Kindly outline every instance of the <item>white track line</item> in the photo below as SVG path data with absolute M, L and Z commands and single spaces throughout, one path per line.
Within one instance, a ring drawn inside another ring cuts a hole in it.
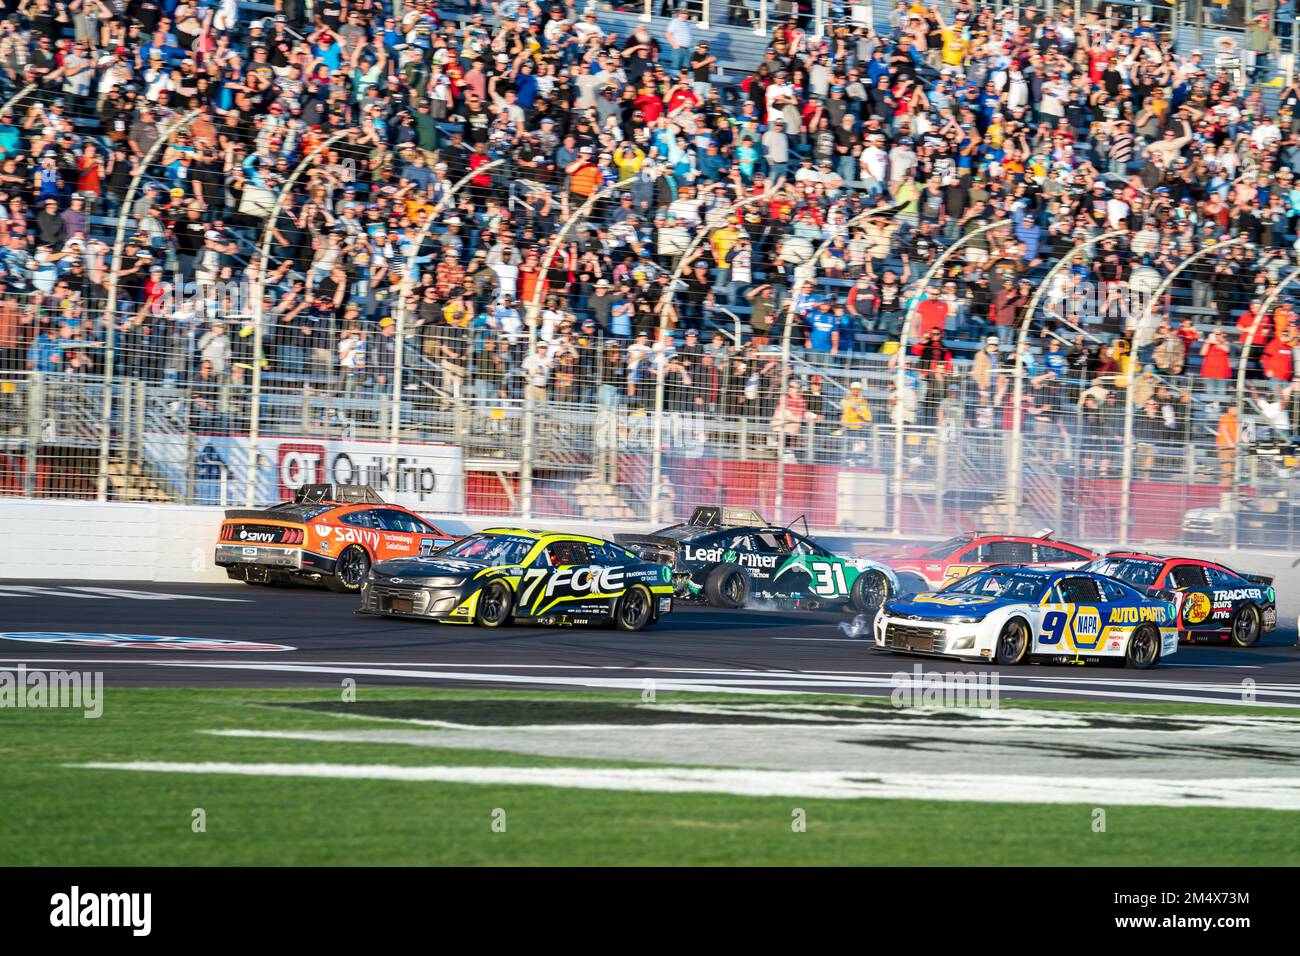
M 725 770 L 690 767 L 636 768 L 357 765 L 324 763 L 266 763 L 137 761 L 120 763 L 100 762 L 66 765 L 78 768 L 145 772 L 450 783 L 501 786 L 534 786 L 667 793 L 711 793 L 746 796 L 839 799 L 882 798 L 1041 804 L 1200 806 L 1300 810 L 1300 778 L 1253 778 L 1186 780 L 1082 777 L 1064 778 L 1000 775 L 882 774 L 820 771 Z
M 598 689 L 641 690 L 647 682 L 645 677 L 620 678 L 609 676 L 577 677 L 372 668 L 343 668 L 306 664 L 162 662 L 135 659 L 125 663 L 149 666 L 323 675 L 363 676 L 486 683 L 518 684 L 532 686 L 570 686 Z M 894 679 L 857 679 L 810 675 L 767 675 L 759 672 L 754 676 L 696 681 L 692 679 L 656 680 L 657 689 L 705 692 L 741 692 L 753 694 L 816 693 L 811 688 L 893 689 L 904 686 L 926 687 L 926 680 L 900 682 Z M 1243 699 L 1242 688 L 1235 685 L 1207 688 L 1206 693 L 1233 694 L 1237 697 L 1215 697 L 1168 693 L 1158 694 L 1050 686 L 1046 687 L 999 683 L 1000 692 L 1032 693 L 1053 696 L 1076 696 L 1205 704 L 1224 704 L 1246 707 L 1300 707 L 1300 704 Z M 1271 692 L 1263 696 L 1300 697 L 1300 693 Z

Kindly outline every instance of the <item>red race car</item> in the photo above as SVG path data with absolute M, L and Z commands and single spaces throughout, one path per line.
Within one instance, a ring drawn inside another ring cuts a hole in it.
M 295 582 L 323 584 L 335 591 L 356 592 L 361 588 L 373 563 L 398 557 L 427 557 L 456 540 L 412 511 L 385 502 L 369 485 L 303 485 L 293 500 L 259 510 L 228 510 L 221 526 L 214 563 L 225 568 L 230 578 L 253 584 Z
M 1180 639 L 1185 642 L 1229 642 L 1242 648 L 1254 644 L 1262 634 L 1275 630 L 1277 623 L 1276 599 L 1272 577 L 1238 572 L 1223 565 L 1198 559 L 1171 557 L 1135 552 L 1118 551 L 1110 553 L 1088 565 L 1088 570 L 1116 578 L 1142 591 L 1164 590 L 1176 593 L 1178 610 L 1176 621 Z
M 1052 530 L 1044 530 L 1033 536 L 1010 535 L 980 532 L 961 535 L 936 544 L 912 546 L 880 559 L 898 573 L 902 589 L 907 590 L 923 581 L 925 586 L 919 590 L 937 590 L 981 569 L 998 564 L 1039 565 L 1072 570 L 1098 557 L 1086 548 L 1052 539 Z

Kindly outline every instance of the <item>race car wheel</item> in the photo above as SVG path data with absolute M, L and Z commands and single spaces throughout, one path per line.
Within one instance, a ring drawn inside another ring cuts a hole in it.
M 1027 657 L 1030 645 L 1030 633 L 1027 625 L 1023 619 L 1013 618 L 1003 628 L 998 638 L 994 659 L 996 663 L 1006 665 L 1019 665 Z
M 333 576 L 326 581 L 330 589 L 342 593 L 354 593 L 358 591 L 368 575 L 371 565 L 371 560 L 367 551 L 359 545 L 351 545 L 340 554 L 336 562 Z
M 1232 644 L 1239 647 L 1249 647 L 1258 641 L 1261 631 L 1261 621 L 1258 609 L 1252 605 L 1246 605 L 1238 613 L 1232 623 L 1230 639 Z
M 513 599 L 513 593 L 509 585 L 502 581 L 495 581 L 485 586 L 478 599 L 475 617 L 476 623 L 484 627 L 495 628 L 508 624 L 511 618 L 511 607 Z
M 615 611 L 615 624 L 617 629 L 625 631 L 639 631 L 649 623 L 653 614 L 653 596 L 644 585 L 636 585 L 626 591 L 617 603 Z
M 1130 638 L 1126 652 L 1126 665 L 1140 669 L 1148 668 L 1156 664 L 1159 658 L 1161 647 L 1161 640 L 1158 630 L 1148 626 L 1142 626 L 1137 629 Z
M 877 571 L 863 571 L 856 579 L 850 591 L 850 604 L 857 612 L 877 611 L 890 596 L 890 585 L 885 575 Z
M 720 564 L 710 571 L 705 583 L 705 594 L 709 604 L 723 608 L 734 609 L 743 607 L 749 595 L 749 577 L 742 568 L 735 564 L 726 563 Z

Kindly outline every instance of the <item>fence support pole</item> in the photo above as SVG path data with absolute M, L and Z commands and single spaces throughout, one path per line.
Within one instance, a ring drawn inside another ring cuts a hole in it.
M 1232 549 L 1240 546 L 1239 524 L 1238 489 L 1243 477 L 1242 438 L 1242 419 L 1244 412 L 1246 374 L 1253 342 L 1264 316 L 1270 312 L 1273 304 L 1284 288 L 1300 277 L 1300 267 L 1286 275 L 1264 298 L 1243 344 L 1237 372 L 1235 403 L 1236 429 L 1236 440 L 1234 446 L 1233 485 L 1231 497 L 1233 520 Z
M 663 466 L 662 442 L 665 392 L 665 366 L 662 360 L 662 353 L 668 330 L 669 315 L 677 284 L 698 248 L 710 236 L 710 230 L 703 225 L 693 237 L 676 265 L 661 299 L 659 314 L 659 328 L 655 346 L 660 352 L 657 361 L 655 396 L 655 414 L 652 431 L 653 437 L 650 500 L 650 517 L 653 522 L 660 523 L 662 498 L 660 494 Z M 773 195 L 783 179 L 772 185 L 760 194 L 739 199 L 721 207 L 728 218 L 740 208 L 765 201 Z
M 892 533 L 896 536 L 902 535 L 902 508 L 903 460 L 905 441 L 902 417 L 902 398 L 906 380 L 906 369 L 908 341 L 920 300 L 919 294 L 909 301 L 899 333 L 899 344 L 895 365 L 895 403 L 899 410 L 898 419 L 895 423 L 893 476 L 894 504 L 892 511 Z M 921 289 L 925 290 L 949 260 L 971 240 L 1000 227 L 1010 227 L 1010 223 L 1004 219 L 980 226 L 956 241 L 939 256 L 922 277 L 919 284 Z
M 264 224 L 259 244 L 259 257 L 254 277 L 253 292 L 254 321 L 253 366 L 251 383 L 249 429 L 249 464 L 246 477 L 245 506 L 251 508 L 255 505 L 258 470 L 261 403 L 262 359 L 265 337 L 265 285 L 271 239 L 282 208 L 300 174 L 336 141 L 357 131 L 349 128 L 337 132 L 326 138 L 311 152 L 303 156 L 286 179 L 278 193 Z
M 1122 463 L 1119 544 L 1123 547 L 1128 546 L 1131 524 L 1131 497 L 1133 473 L 1134 437 L 1134 415 L 1133 395 L 1135 380 L 1134 364 L 1137 350 L 1131 347 L 1128 386 L 1125 391 L 1123 459 Z M 1143 309 L 1139 320 L 1133 328 L 1138 329 L 1148 324 L 1155 309 L 1172 287 L 1175 279 L 1194 262 L 1207 255 L 1218 251 L 1228 246 L 1243 243 L 1249 237 L 1242 235 L 1225 242 L 1203 248 L 1182 260 L 1162 281 Z
M 837 230 L 831 229 L 828 234 L 814 249 L 812 254 L 805 264 L 796 270 L 794 280 L 796 285 L 810 278 L 815 279 L 818 261 L 829 246 L 840 235 L 847 235 L 853 227 L 869 218 L 892 215 L 903 208 L 902 204 L 890 202 L 864 211 L 849 219 Z M 778 412 L 786 400 L 789 385 L 792 329 L 796 310 L 797 288 L 790 288 L 782 334 L 781 382 L 777 405 Z M 783 522 L 785 481 L 785 422 L 782 420 L 778 433 L 777 477 L 774 502 L 775 522 Z
M 102 379 L 103 384 L 102 423 L 97 482 L 97 501 L 107 501 L 108 485 L 108 467 L 111 450 L 113 399 L 113 384 L 115 357 L 117 296 L 122 268 L 121 260 L 127 225 L 131 218 L 131 205 L 153 159 L 175 134 L 187 128 L 199 115 L 200 110 L 193 110 L 169 125 L 143 156 L 130 182 L 119 213 L 106 292 L 107 321 L 105 331 L 104 365 Z
M 538 278 L 526 309 L 527 347 L 525 364 L 531 359 L 536 349 L 537 329 L 542 294 L 551 265 L 560 247 L 575 224 L 590 214 L 597 202 L 619 189 L 631 186 L 633 179 L 615 182 L 592 193 L 565 221 L 550 242 L 539 265 Z M 536 411 L 530 372 L 525 369 L 525 376 L 522 454 L 520 466 L 521 512 L 523 518 L 531 520 L 533 507 L 533 460 L 535 452 Z
M 393 382 L 393 406 L 390 418 L 390 485 L 394 492 L 399 488 L 400 408 L 405 364 L 404 357 L 407 317 L 407 304 L 414 282 L 414 275 L 418 262 L 420 250 L 433 224 L 440 220 L 441 213 L 462 188 L 474 178 L 506 162 L 499 158 L 470 171 L 457 180 L 429 212 L 411 244 L 398 294 L 395 323 L 395 352 Z
M 1029 303 L 1019 326 L 1014 362 L 1012 426 L 1012 440 L 1007 468 L 1008 503 L 1007 533 L 1015 533 L 1018 527 L 1023 486 L 1023 407 L 1024 383 L 1023 354 L 1028 338 L 1029 326 L 1043 296 L 1051 286 L 1056 276 L 1079 253 L 1102 241 L 1128 235 L 1124 229 L 1103 233 L 1078 244 L 1068 250 L 1044 277 Z

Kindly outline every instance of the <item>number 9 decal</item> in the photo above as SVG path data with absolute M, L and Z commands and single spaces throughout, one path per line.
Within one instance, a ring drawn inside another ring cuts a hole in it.
M 1054 645 L 1060 643 L 1066 625 L 1068 621 L 1068 616 L 1065 612 L 1053 611 L 1045 615 L 1042 625 L 1043 633 L 1039 639 L 1039 643 Z

